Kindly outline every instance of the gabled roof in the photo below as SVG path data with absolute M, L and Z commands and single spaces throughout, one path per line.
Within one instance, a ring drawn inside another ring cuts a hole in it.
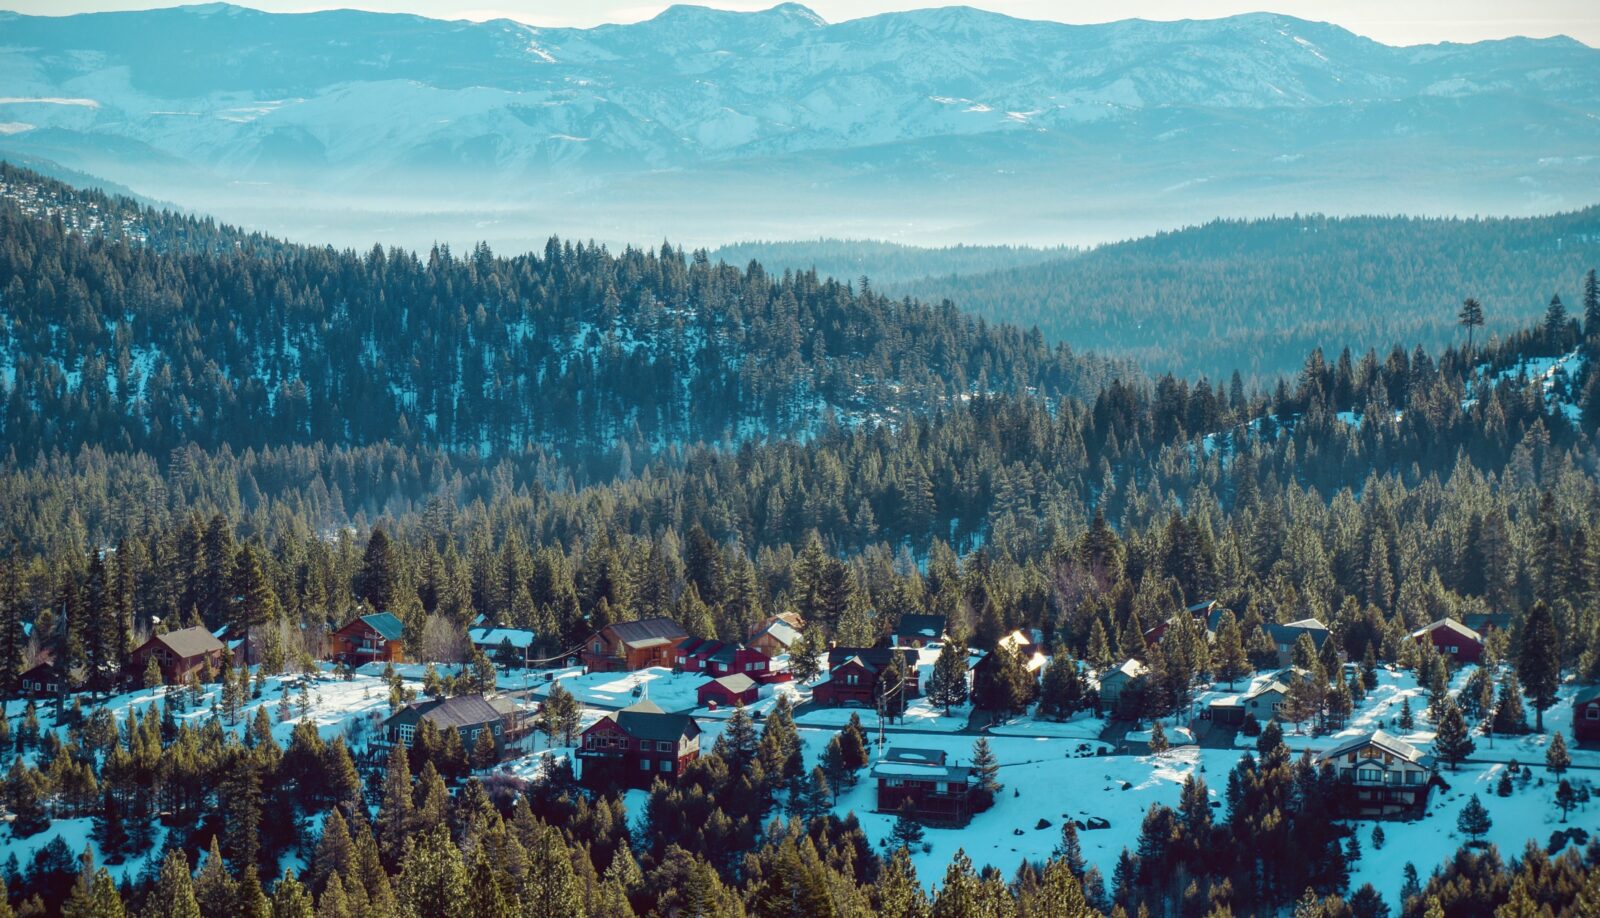
M 418 720 L 427 720 L 443 730 L 452 727 L 460 728 L 480 725 L 502 719 L 501 713 L 479 693 L 442 699 L 433 699 L 413 703 L 395 714 L 392 719 L 414 710 Z
M 799 640 L 800 632 L 788 622 L 780 619 L 768 624 L 751 636 L 752 641 L 765 635 L 769 635 L 786 647 L 791 646 Z
M 735 673 L 712 680 L 709 684 L 717 684 L 734 694 L 742 694 L 758 684 L 753 679 L 742 673 Z
M 615 623 L 608 627 L 618 640 L 627 646 L 636 648 L 651 647 L 682 640 L 689 636 L 673 619 L 662 617 Z
M 1335 747 L 1325 751 L 1318 756 L 1318 760 L 1333 759 L 1370 745 L 1403 760 L 1418 764 L 1422 764 L 1423 753 L 1409 743 L 1382 730 L 1378 730 L 1371 733 L 1356 736 Z
M 1283 644 L 1292 645 L 1297 642 L 1300 635 L 1308 635 L 1316 648 L 1320 649 L 1330 636 L 1330 630 L 1316 619 L 1306 619 L 1285 624 L 1271 623 L 1265 625 L 1266 631 L 1275 644 Z
M 906 614 L 901 617 L 894 630 L 895 635 L 901 638 L 916 637 L 939 639 L 946 633 L 947 623 L 945 616 L 928 614 Z
M 397 641 L 401 639 L 403 634 L 403 624 L 394 614 L 387 612 L 380 612 L 361 616 L 360 620 L 387 641 Z
M 634 738 L 676 741 L 686 736 L 690 737 L 697 736 L 701 731 L 696 721 L 687 714 L 668 714 L 652 701 L 644 699 L 618 711 L 605 715 L 605 719 L 611 719 L 626 733 Z
M 1131 658 L 1108 672 L 1102 674 L 1098 677 L 1102 682 L 1111 677 L 1120 675 L 1129 679 L 1139 678 L 1147 673 L 1148 669 L 1143 663 L 1136 659 Z
M 1574 705 L 1584 705 L 1600 699 L 1600 685 L 1596 685 L 1585 688 L 1579 690 L 1574 699 Z
M 895 747 L 891 747 L 882 759 L 873 764 L 872 773 L 874 777 L 897 777 L 920 778 L 925 780 L 968 781 L 973 771 L 970 766 L 947 766 L 945 754 L 942 750 Z
M 1445 618 L 1433 622 L 1412 633 L 1411 637 L 1418 638 L 1428 635 L 1437 630 L 1442 629 L 1449 630 L 1481 643 L 1482 637 L 1478 632 L 1451 618 Z
M 848 658 L 835 665 L 830 668 L 830 672 L 835 672 L 843 668 L 848 665 L 855 664 L 868 671 L 874 673 L 878 671 L 878 667 L 874 666 L 859 655 L 853 655 Z
M 151 641 L 163 644 L 174 654 L 182 658 L 191 658 L 214 652 L 220 653 L 224 648 L 223 644 L 205 628 L 196 626 L 154 636 Z
M 534 632 L 527 630 L 479 627 L 468 630 L 469 639 L 473 644 L 492 648 L 497 648 L 508 642 L 513 648 L 521 650 L 532 646 L 536 638 Z
M 828 655 L 828 665 L 831 671 L 854 656 L 859 658 L 862 663 L 877 671 L 890 666 L 896 654 L 900 655 L 909 677 L 915 677 L 920 654 L 915 649 L 879 647 L 875 648 L 837 647 L 830 648 Z

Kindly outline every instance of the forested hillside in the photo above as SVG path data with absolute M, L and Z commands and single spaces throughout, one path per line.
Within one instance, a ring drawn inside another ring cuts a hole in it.
M 1549 217 L 1471 220 L 1388 217 L 1333 218 L 1313 216 L 1244 221 L 1224 221 L 1093 249 L 1077 256 L 980 275 L 937 276 L 883 288 L 934 302 L 947 298 L 962 309 L 996 321 L 1041 329 L 1047 341 L 1068 341 L 1078 348 L 1134 359 L 1150 371 L 1218 379 L 1237 368 L 1249 379 L 1267 379 L 1293 371 L 1311 348 L 1363 350 L 1420 345 L 1432 351 L 1466 339 L 1454 320 L 1463 297 L 1471 295 L 1485 304 L 1486 333 L 1507 333 L 1540 316 L 1553 293 L 1575 303 L 1578 276 L 1600 258 L 1600 206 Z
M 675 251 L 621 253 L 555 242 L 540 256 L 356 254 L 271 244 L 203 226 L 198 245 L 137 242 L 174 236 L 166 218 L 56 199 L 82 230 L 12 199 L 0 209 L 0 291 L 18 383 L 0 395 L 0 691 L 16 694 L 23 670 L 48 659 L 81 695 L 15 703 L 0 725 L 8 841 L 34 853 L 0 869 L 20 913 L 237 915 L 468 916 L 1048 916 L 1296 913 L 1319 916 L 1588 914 L 1600 895 L 1600 841 L 1531 849 L 1387 850 L 1414 866 L 1400 890 L 1351 883 L 1361 843 L 1336 819 L 1333 771 L 1294 757 L 1275 721 L 1222 772 L 1189 774 L 1174 805 L 1154 804 L 1114 863 L 1088 864 L 1064 815 L 1060 847 L 1045 863 L 972 862 L 960 832 L 942 836 L 948 871 L 931 895 L 912 867 L 914 831 L 872 839 L 831 790 L 857 781 L 869 749 L 858 722 L 806 747 L 785 703 L 756 722 L 737 709 L 678 782 L 628 796 L 579 789 L 555 758 L 514 776 L 449 730 L 382 758 L 307 718 L 355 675 L 317 669 L 329 628 L 376 609 L 398 616 L 407 653 L 467 668 L 424 676 L 428 694 L 469 694 L 497 684 L 492 661 L 460 651 L 475 620 L 535 631 L 534 652 L 558 657 L 608 623 L 668 615 L 696 635 L 737 641 L 766 616 L 793 610 L 808 622 L 793 659 L 829 645 L 873 646 L 907 613 L 944 615 L 958 639 L 988 650 L 1012 627 L 1036 628 L 1052 651 L 1039 702 L 1079 710 L 1058 689 L 1137 654 L 1152 673 L 1135 717 L 1166 720 L 1188 710 L 1206 681 L 1279 664 L 1265 626 L 1318 617 L 1332 632 L 1298 696 L 1314 722 L 1336 722 L 1352 701 L 1340 656 L 1433 686 L 1437 707 L 1518 737 L 1549 711 L 1565 676 L 1600 682 L 1600 291 L 1592 273 L 1559 279 L 1583 294 L 1491 344 L 1302 354 L 1295 377 L 1266 388 L 1116 374 L 1018 332 L 815 279 L 722 267 Z M 640 441 L 792 417 L 797 379 L 843 404 L 870 374 L 895 423 L 805 423 L 796 437 L 678 448 L 600 477 L 564 453 L 638 427 Z M 162 687 L 159 667 L 120 714 L 101 704 L 151 629 L 194 623 L 258 642 L 261 662 Z M 1493 718 L 1481 691 L 1451 693 L 1441 656 L 1419 653 L 1409 632 L 1440 617 L 1508 611 L 1494 654 L 1518 647 Z M 1213 598 L 1231 610 L 1213 644 L 1189 624 L 1150 644 L 1146 629 Z M 1033 703 L 1021 664 L 1002 664 L 984 704 L 1005 716 Z M 400 707 L 405 680 L 367 675 Z M 76 854 L 91 843 L 124 880 Z
M 809 434 L 830 412 L 848 424 L 893 420 L 979 392 L 1035 392 L 1050 398 L 1094 389 L 1110 368 L 1010 328 L 988 326 L 953 310 L 893 300 L 809 272 L 769 275 L 757 265 L 738 269 L 672 248 L 620 251 L 552 239 L 541 253 L 501 258 L 482 246 L 464 256 L 437 247 L 423 258 L 398 250 L 361 253 L 290 245 L 61 186 L 9 168 L 0 209 L 0 304 L 6 408 L 0 432 L 15 444 L 47 449 L 90 444 L 163 453 L 189 441 L 208 448 L 319 443 L 336 446 L 384 441 L 493 455 L 537 447 L 596 460 L 605 474 L 680 444 Z
M 721 246 L 711 251 L 711 257 L 737 266 L 758 260 L 769 272 L 814 270 L 821 276 L 851 281 L 866 275 L 873 286 L 884 289 L 942 278 L 995 272 L 1073 257 L 1081 251 L 1069 246 L 1040 247 L 987 245 L 961 245 L 942 247 L 924 247 L 870 240 L 823 239 L 808 241 L 782 242 L 746 242 Z

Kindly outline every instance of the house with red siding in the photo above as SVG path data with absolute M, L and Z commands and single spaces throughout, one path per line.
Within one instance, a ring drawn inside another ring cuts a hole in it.
M 969 822 L 976 808 L 978 781 L 972 767 L 947 764 L 945 750 L 898 747 L 890 747 L 882 758 L 874 764 L 871 773 L 877 784 L 876 811 L 882 813 L 898 813 L 905 802 L 910 801 L 918 821 L 943 826 L 960 827 Z
M 618 785 L 647 790 L 657 778 L 672 784 L 699 755 L 699 737 L 701 730 L 693 718 L 684 714 L 669 714 L 646 698 L 620 711 L 607 713 L 581 733 L 577 757 L 581 765 L 581 781 L 592 789 Z
M 707 707 L 714 704 L 720 707 L 732 707 L 739 704 L 748 705 L 754 704 L 759 698 L 760 684 L 745 674 L 736 673 L 709 680 L 697 689 L 698 706 Z
M 1478 632 L 1450 617 L 1433 622 L 1411 634 L 1412 639 L 1418 643 L 1431 645 L 1437 652 L 1448 657 L 1453 664 L 1479 663 L 1483 649 L 1483 638 Z
M 788 675 L 773 672 L 770 656 L 753 648 L 721 642 L 716 640 L 691 637 L 679 644 L 677 650 L 677 667 L 685 672 L 703 672 L 715 678 L 739 672 L 758 682 L 782 681 Z
M 1573 716 L 1573 733 L 1575 740 L 1581 743 L 1600 743 L 1600 686 L 1592 686 L 1581 690 L 1574 699 Z
M 670 668 L 676 665 L 678 647 L 690 637 L 674 620 L 663 617 L 611 624 L 591 635 L 584 643 L 579 659 L 589 672 L 633 671 L 657 666 Z
M 225 646 L 209 630 L 196 626 L 154 636 L 131 652 L 128 670 L 133 679 L 141 678 L 151 659 L 155 660 L 165 683 L 169 685 L 186 683 L 191 675 L 199 674 L 209 666 L 213 671 L 220 667 Z
M 813 700 L 819 704 L 832 705 L 856 704 L 876 708 L 880 692 L 888 692 L 895 713 L 903 711 L 906 701 L 919 695 L 918 653 L 915 649 L 887 648 L 854 648 L 837 647 L 830 649 L 828 657 L 828 678 L 813 688 Z M 896 683 L 883 683 L 883 678 L 891 669 L 898 653 L 905 679 L 903 689 Z
M 356 666 L 371 662 L 405 662 L 402 639 L 403 625 L 396 615 L 386 612 L 359 616 L 330 634 L 328 640 L 328 656 L 334 661 Z

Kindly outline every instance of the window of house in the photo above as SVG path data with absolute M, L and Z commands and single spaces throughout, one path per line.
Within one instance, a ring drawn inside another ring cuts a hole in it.
M 409 747 L 413 743 L 415 729 L 414 725 L 405 724 L 398 727 L 398 736 L 401 744 Z
M 1585 716 L 1587 720 L 1600 720 L 1600 706 L 1590 706 L 1586 709 Z
M 598 654 L 602 653 L 602 644 L 599 640 L 593 643 L 593 653 Z
M 648 771 L 651 767 L 651 762 L 647 759 L 640 759 L 639 762 L 641 769 Z
M 660 764 L 662 772 L 671 772 L 673 769 L 673 764 L 671 760 L 662 760 Z
M 1451 654 L 1457 654 L 1460 649 L 1456 646 L 1451 644 L 1448 648 L 1448 652 Z
M 1408 771 L 1405 775 L 1405 783 L 1413 785 L 1421 783 L 1421 777 L 1420 773 L 1413 771 Z
M 1382 778 L 1382 771 L 1375 768 L 1363 768 L 1358 770 L 1357 775 L 1357 780 L 1364 782 L 1379 782 Z
M 657 741 L 657 747 L 658 751 L 669 752 L 673 750 L 673 745 L 668 741 Z
M 596 737 L 592 735 L 584 736 L 584 744 L 586 748 L 591 749 L 596 748 Z
M 850 685 L 854 685 L 858 684 L 858 676 L 855 674 L 847 674 L 846 679 L 846 684 Z

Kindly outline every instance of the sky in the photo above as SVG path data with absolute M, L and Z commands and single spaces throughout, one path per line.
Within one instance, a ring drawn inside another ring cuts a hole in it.
M 1545 37 L 1561 33 L 1600 48 L 1600 2 L 1585 0 L 1258 0 L 1252 3 L 1220 0 L 969 0 L 969 5 L 1019 17 L 1085 23 L 1131 18 L 1166 20 L 1216 17 L 1263 10 L 1333 23 L 1388 44 L 1404 45 L 1451 41 L 1474 41 L 1518 35 Z M 239 5 L 278 12 L 298 12 L 343 7 L 419 14 L 437 18 L 472 19 L 509 18 L 542 27 L 587 27 L 606 22 L 632 22 L 650 18 L 670 4 L 659 0 L 343 0 L 246 0 Z M 78 12 L 139 9 L 178 4 L 161 0 L 0 0 L 0 8 L 24 13 L 58 15 Z M 811 0 L 805 4 L 831 22 L 884 12 L 949 4 L 934 0 Z M 769 7 L 778 0 L 703 0 L 702 5 L 752 11 Z

